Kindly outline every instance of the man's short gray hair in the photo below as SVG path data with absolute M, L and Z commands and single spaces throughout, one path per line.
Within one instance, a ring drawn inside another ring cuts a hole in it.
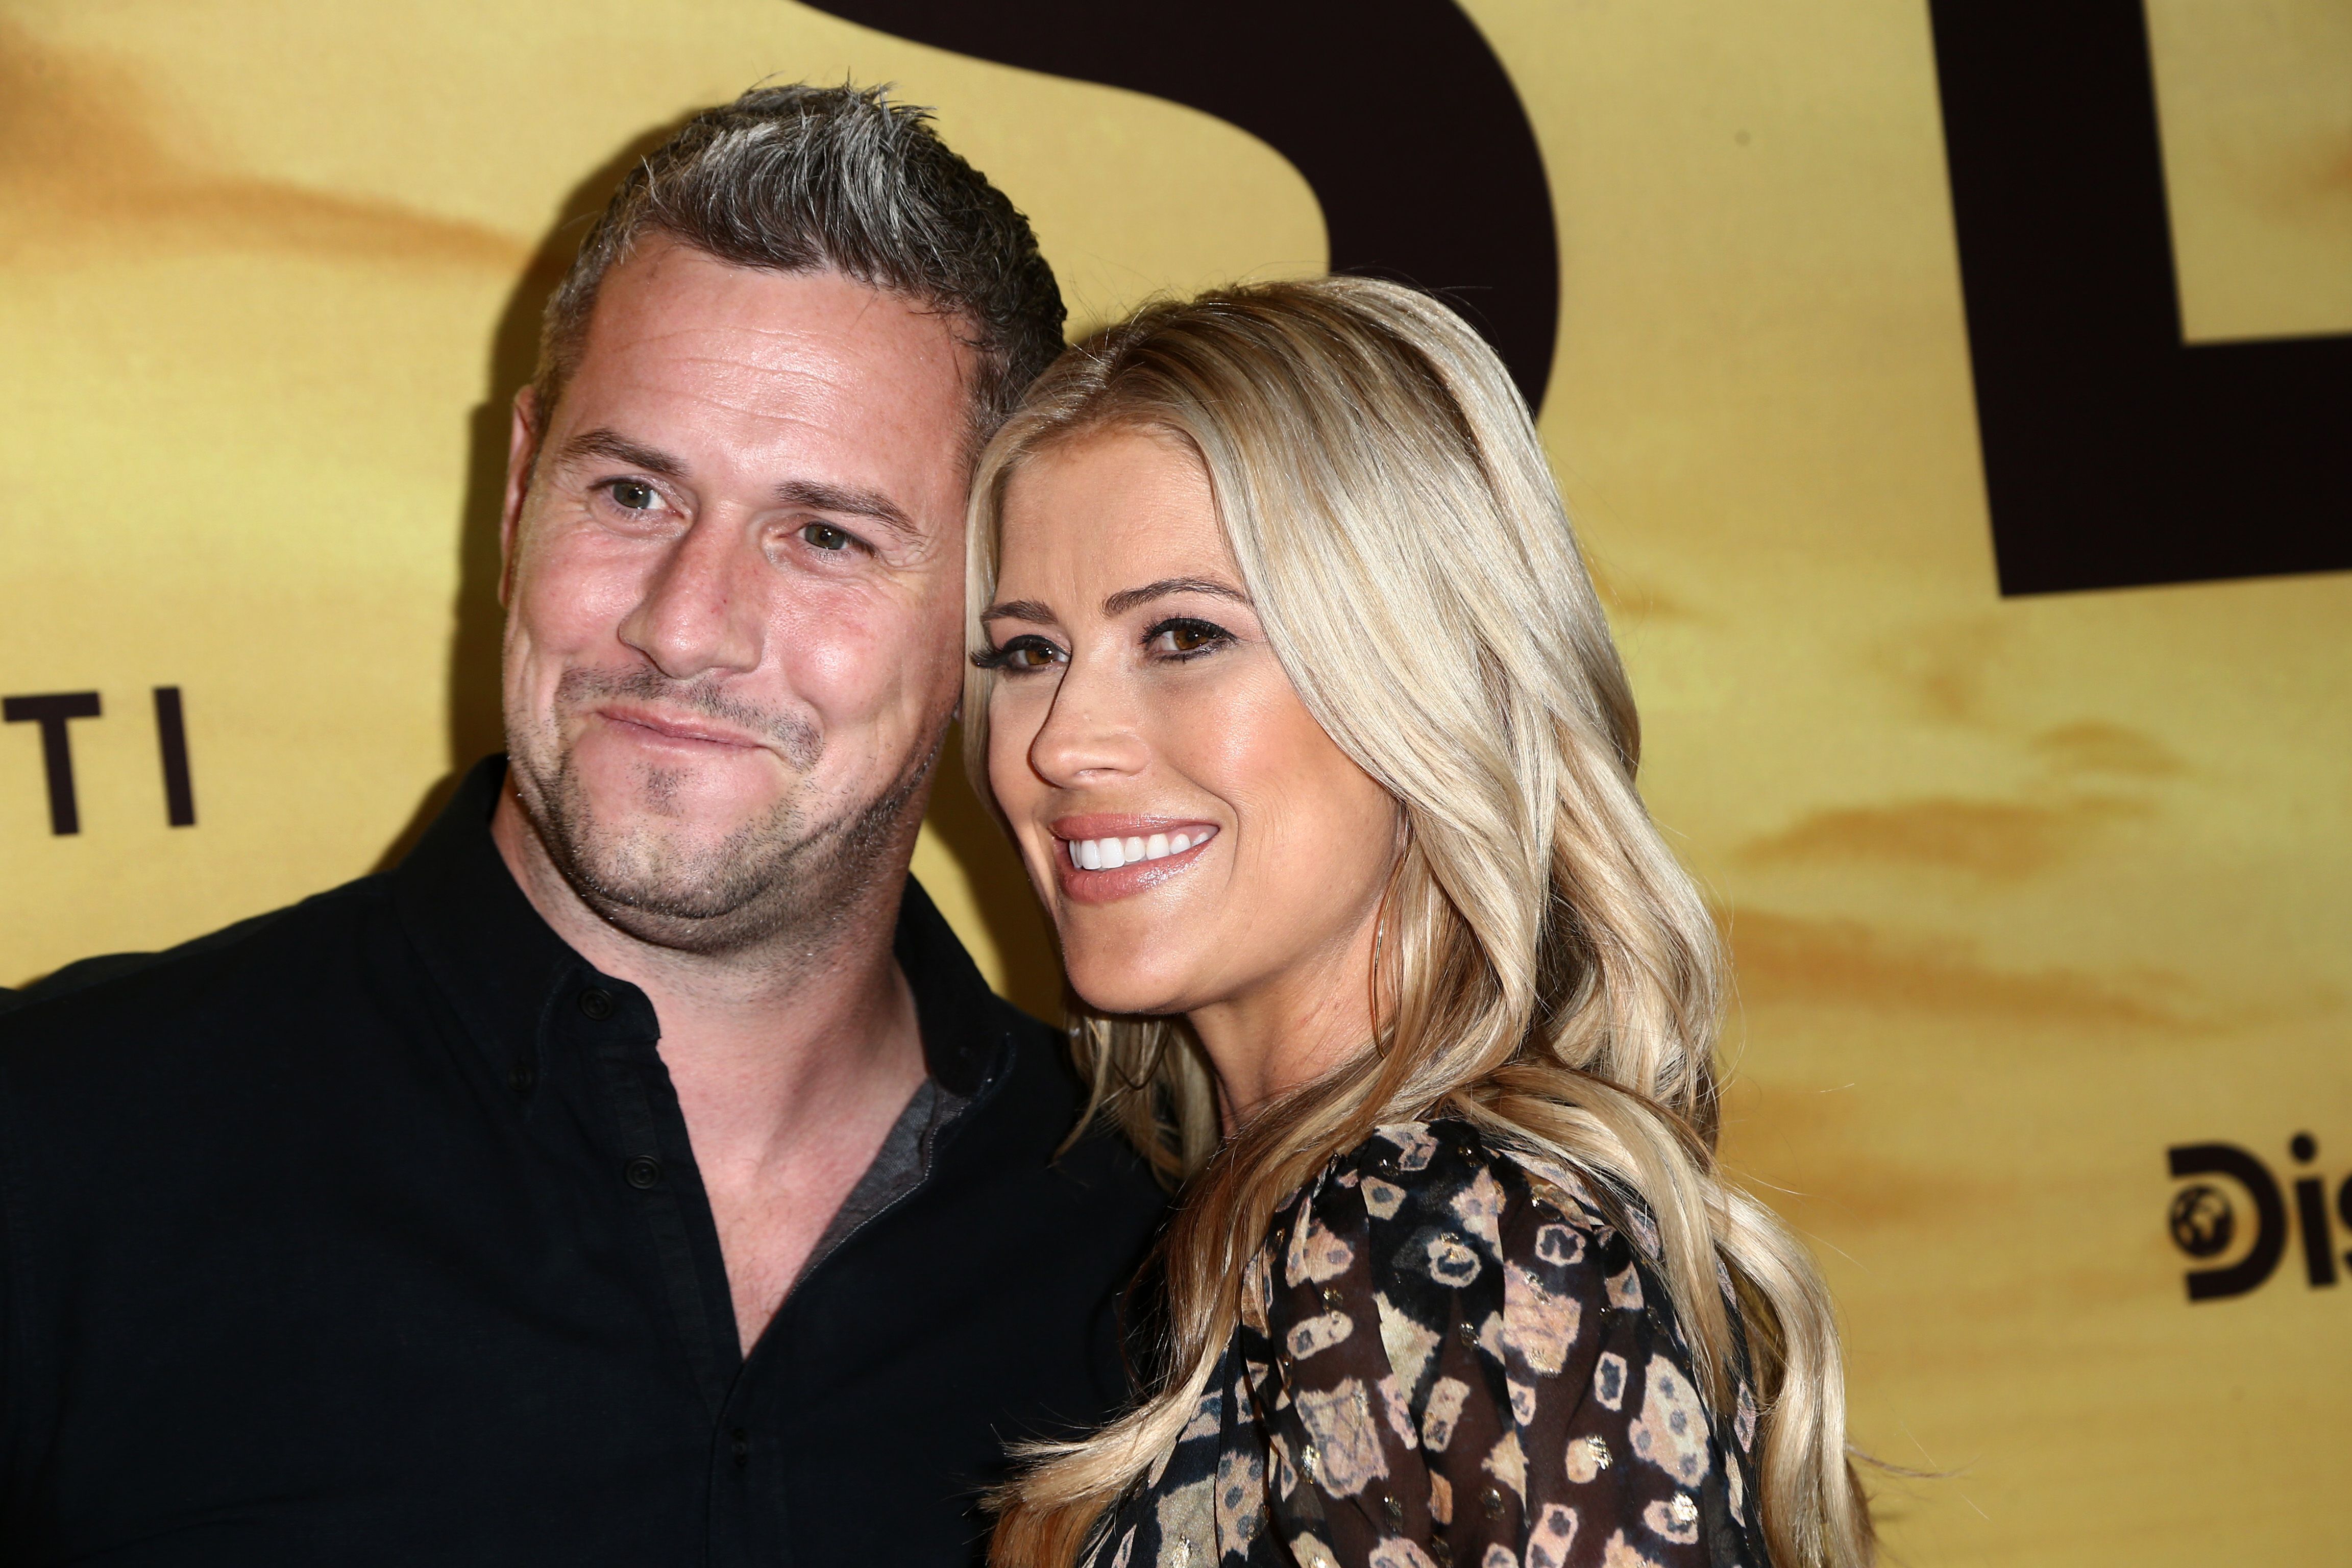
M 583 351 L 603 278 L 648 235 L 662 235 L 731 265 L 790 273 L 834 270 L 950 316 L 980 362 L 972 395 L 976 448 L 1063 347 L 1064 301 L 1026 218 L 1003 193 L 938 138 L 927 109 L 891 102 L 885 89 L 796 85 L 754 89 L 730 104 L 700 111 L 636 166 L 613 196 L 545 310 L 534 386 L 542 422 L 550 416 Z

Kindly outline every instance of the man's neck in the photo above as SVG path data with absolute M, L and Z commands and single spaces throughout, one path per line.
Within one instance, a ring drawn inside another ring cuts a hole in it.
M 860 888 L 847 890 L 816 932 L 784 931 L 760 943 L 716 955 L 663 947 L 625 933 L 585 904 L 556 866 L 509 786 L 491 822 L 494 840 L 522 890 L 556 933 L 598 970 L 638 985 L 652 1002 L 660 1028 L 659 1049 L 679 1103 L 725 1260 L 740 1351 L 749 1353 L 926 1073 L 913 995 L 894 958 L 892 940 L 912 843 L 899 843 Z
M 893 957 L 893 939 L 905 877 L 904 858 L 845 895 L 817 932 L 785 930 L 749 946 L 712 954 L 661 946 L 622 931 L 585 903 L 559 869 L 509 787 L 492 817 L 492 835 L 508 867 L 533 907 L 564 942 L 598 970 L 639 986 L 652 1002 L 661 1030 L 660 1052 L 677 1090 L 700 1164 L 743 1171 L 791 1162 L 795 1151 L 828 1127 L 867 1122 L 877 1099 L 894 1114 L 923 1077 L 921 1045 L 911 993 Z

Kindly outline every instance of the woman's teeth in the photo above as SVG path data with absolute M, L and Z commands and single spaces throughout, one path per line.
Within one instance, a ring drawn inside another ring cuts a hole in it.
M 1086 870 L 1114 869 L 1127 864 L 1163 858 L 1198 846 L 1214 835 L 1214 827 L 1177 833 L 1066 841 L 1073 866 Z

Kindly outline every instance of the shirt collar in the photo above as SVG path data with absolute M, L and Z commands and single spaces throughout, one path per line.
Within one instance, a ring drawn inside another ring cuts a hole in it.
M 536 1039 L 541 1020 L 558 992 L 589 980 L 595 972 L 543 921 L 517 884 L 490 836 L 489 824 L 504 787 L 506 758 L 485 758 L 467 773 L 450 801 L 391 878 L 402 923 L 446 996 L 483 1048 L 503 1066 L 520 1044 Z M 929 1076 L 950 1094 L 970 1097 L 999 1074 L 1013 1044 L 1010 1008 L 993 996 L 961 942 L 912 876 L 908 877 L 894 938 L 894 952 L 914 995 Z M 598 976 L 601 986 L 634 992 L 625 982 Z

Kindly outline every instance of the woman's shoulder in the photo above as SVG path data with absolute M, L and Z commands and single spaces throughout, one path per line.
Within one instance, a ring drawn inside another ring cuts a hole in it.
M 1576 1300 L 1597 1310 L 1644 1309 L 1655 1316 L 1660 1293 L 1647 1279 L 1657 1254 L 1656 1230 L 1640 1202 L 1562 1161 L 1459 1120 L 1442 1118 L 1383 1125 L 1335 1159 L 1279 1209 L 1244 1280 L 1244 1321 L 1276 1330 L 1286 1321 L 1342 1308 L 1342 1298 L 1363 1294 L 1388 1320 L 1432 1312 L 1465 1317 L 1478 1333 L 1489 1310 L 1515 1321 L 1528 1310 Z M 1576 1317 L 1579 1309 L 1563 1306 L 1553 1316 Z
M 1580 1517 L 1614 1561 L 1685 1566 L 1724 1562 L 1714 1542 L 1744 1542 L 1732 1555 L 1761 1563 L 1748 1516 L 1755 1405 L 1743 1382 L 1718 1427 L 1656 1263 L 1656 1228 L 1638 1198 L 1596 1173 L 1455 1119 L 1389 1124 L 1328 1164 L 1282 1211 L 1246 1274 L 1237 1351 L 1280 1472 L 1311 1482 L 1290 1510 L 1320 1544 L 1360 1536 L 1361 1552 L 1331 1552 L 1333 1562 L 1377 1562 L 1379 1543 L 1431 1531 L 1450 1542 L 1459 1563 L 1499 1544 L 1517 1562 L 1564 1562 Z
M 1284 1211 L 1361 1207 L 1367 1219 L 1401 1237 L 1451 1233 L 1475 1243 L 1498 1260 L 1528 1261 L 1511 1255 L 1526 1250 L 1546 1263 L 1563 1264 L 1594 1254 L 1638 1251 L 1645 1260 L 1656 1259 L 1658 1232 L 1639 1199 L 1558 1158 L 1459 1119 L 1441 1118 L 1381 1125 L 1364 1141 L 1336 1157 Z

